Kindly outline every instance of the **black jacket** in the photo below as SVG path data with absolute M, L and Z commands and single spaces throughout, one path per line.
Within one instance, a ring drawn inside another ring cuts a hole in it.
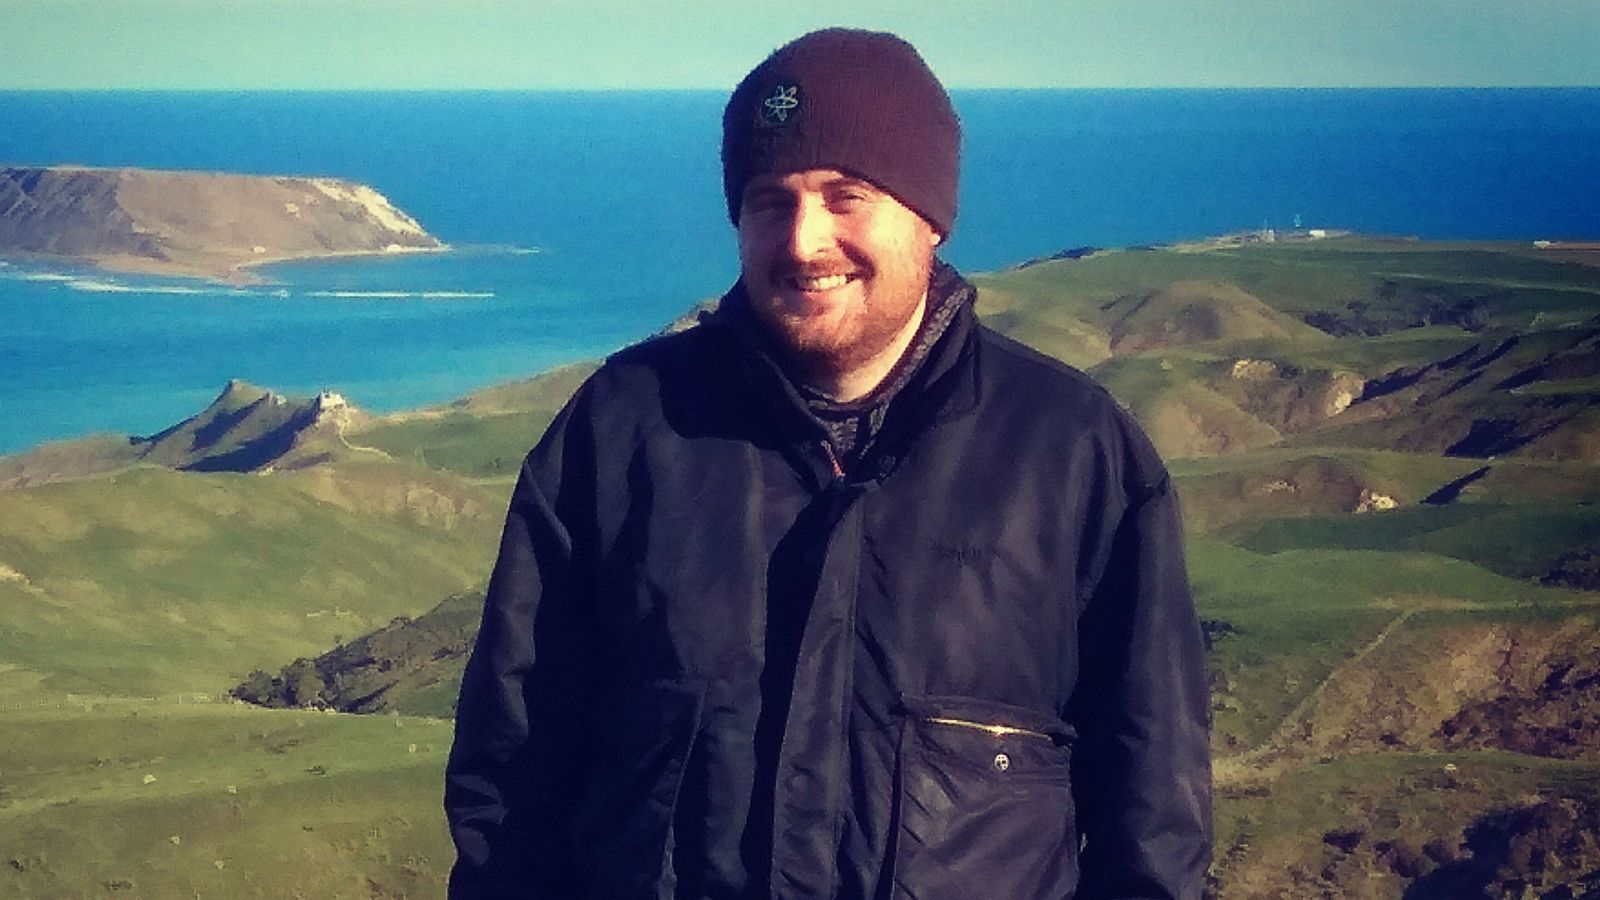
M 820 430 L 778 371 L 731 328 L 713 322 L 619 352 L 580 389 L 527 459 L 516 487 L 476 646 L 464 679 L 445 802 L 459 853 L 451 896 L 570 898 L 936 898 L 1199 897 L 1210 848 L 1210 774 L 1200 636 L 1187 587 L 1176 502 L 1158 456 L 1129 417 L 1088 377 L 978 325 L 968 302 L 909 385 L 894 397 L 874 444 L 849 475 L 838 477 Z

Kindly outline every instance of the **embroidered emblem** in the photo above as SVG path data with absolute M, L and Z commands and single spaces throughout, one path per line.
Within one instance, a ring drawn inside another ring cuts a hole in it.
M 789 123 L 791 116 L 797 116 L 800 108 L 799 85 L 786 85 L 780 84 L 776 86 L 771 94 L 763 101 L 760 114 L 763 121 L 772 125 L 783 125 Z

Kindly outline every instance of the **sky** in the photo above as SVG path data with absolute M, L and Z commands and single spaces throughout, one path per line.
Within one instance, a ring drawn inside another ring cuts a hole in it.
M 990 0 L 788 0 L 688 0 L 679 3 L 630 0 L 0 0 L 4 53 L 0 58 L 0 89 L 387 89 L 727 89 L 771 49 L 812 28 L 840 24 L 894 31 L 912 41 L 951 88 L 1499 86 L 1600 85 L 1600 0 Z

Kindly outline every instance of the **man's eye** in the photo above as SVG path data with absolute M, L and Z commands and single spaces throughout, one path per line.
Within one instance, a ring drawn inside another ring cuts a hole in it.
M 786 211 L 794 205 L 787 196 L 774 194 L 765 194 L 747 198 L 742 206 L 745 212 L 761 214 Z
M 849 190 L 836 193 L 831 199 L 830 205 L 837 210 L 851 210 L 859 208 L 871 201 L 871 197 L 864 192 Z

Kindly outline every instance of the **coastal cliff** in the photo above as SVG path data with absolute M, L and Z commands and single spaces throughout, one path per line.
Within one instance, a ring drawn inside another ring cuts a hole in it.
M 125 271 L 199 276 L 235 280 L 246 278 L 245 267 L 266 262 L 329 256 L 442 249 L 444 245 L 370 186 L 339 179 L 62 166 L 0 168 L 0 255 L 41 256 Z

